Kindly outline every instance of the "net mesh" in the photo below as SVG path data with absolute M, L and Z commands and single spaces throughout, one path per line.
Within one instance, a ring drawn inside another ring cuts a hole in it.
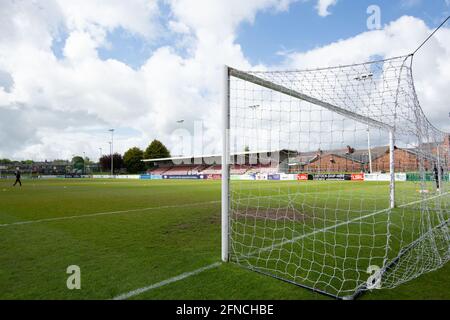
M 366 290 L 395 287 L 422 274 L 440 268 L 450 257 L 449 214 L 450 195 L 449 190 L 449 134 L 440 131 L 431 125 L 421 109 L 415 91 L 412 74 L 412 56 L 408 56 L 362 64 L 304 71 L 262 72 L 242 72 L 231 68 L 229 81 L 230 129 L 230 154 L 242 154 L 232 157 L 230 189 L 230 223 L 229 240 L 231 260 L 250 269 L 336 297 L 351 298 Z M 395 184 L 391 183 L 391 152 L 394 156 Z M 394 148 L 390 147 L 390 133 L 394 136 Z

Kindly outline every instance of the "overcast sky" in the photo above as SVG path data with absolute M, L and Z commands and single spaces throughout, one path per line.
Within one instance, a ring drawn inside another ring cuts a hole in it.
M 284 69 L 316 67 L 367 61 L 373 56 L 387 57 L 408 54 L 414 50 L 450 12 L 450 0 L 384 0 L 378 1 L 350 0 L 80 0 L 1 0 L 0 5 L 0 158 L 45 160 L 64 159 L 85 152 L 91 159 L 98 159 L 101 147 L 104 153 L 109 152 L 110 128 L 116 128 L 115 151 L 123 152 L 134 146 L 145 148 L 151 139 L 158 138 L 171 147 L 173 130 L 185 128 L 192 131 L 195 121 L 203 121 L 206 139 L 217 140 L 220 110 L 221 71 L 223 63 L 241 69 Z M 420 52 L 415 61 L 414 72 L 419 98 L 426 114 L 437 127 L 450 131 L 450 25 L 448 24 Z M 367 8 L 374 3 L 381 8 L 381 30 L 369 30 Z M 185 119 L 183 125 L 176 122 Z

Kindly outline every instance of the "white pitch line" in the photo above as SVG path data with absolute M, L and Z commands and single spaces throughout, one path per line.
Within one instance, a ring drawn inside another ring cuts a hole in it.
M 88 214 L 83 214 L 70 216 L 51 218 L 24 221 L 20 221 L 12 223 L 4 224 L 0 224 L 0 228 L 5 227 L 23 225 L 38 223 L 77 219 L 80 218 L 84 218 L 109 215 L 128 213 L 143 211 L 146 211 L 162 209 L 180 208 L 187 207 L 192 207 L 211 204 L 217 204 L 222 202 L 220 201 L 211 201 L 207 202 L 203 202 L 181 205 L 175 205 L 155 207 L 151 207 L 138 209 L 122 210 L 118 211 L 104 212 Z M 259 196 L 245 198 L 245 200 L 251 200 L 265 198 L 270 198 L 286 196 L 288 194 L 280 194 L 282 195 L 268 196 L 257 197 Z M 306 195 L 304 194 L 298 193 L 293 195 Z
M 346 225 L 383 213 L 393 210 L 389 208 L 387 209 L 381 210 L 367 215 L 355 218 L 351 220 L 345 221 L 335 225 L 321 229 L 317 230 L 307 234 L 301 235 L 292 239 L 284 241 L 280 243 L 263 248 L 250 253 L 243 257 L 249 257 L 259 253 L 268 251 L 274 248 L 298 241 L 311 236 Z M 416 201 L 402 205 L 401 205 L 396 208 L 402 208 L 441 197 L 445 195 L 450 194 L 449 192 L 442 194 L 438 195 L 425 199 Z
M 0 224 L 0 228 L 5 227 L 23 225 L 46 222 L 49 222 L 75 219 L 118 214 L 145 211 L 176 208 L 191 207 L 212 204 L 217 204 L 222 201 L 210 201 L 208 202 L 203 202 L 181 205 L 172 205 L 156 207 L 152 207 L 136 209 L 125 210 L 106 212 L 95 213 L 61 217 L 40 219 L 36 220 L 21 221 L 5 224 Z M 430 200 L 449 194 L 450 192 L 446 192 L 446 193 L 422 200 L 417 201 L 406 204 L 398 207 L 404 207 L 419 203 L 425 201 Z M 282 194 L 280 195 L 270 196 L 266 196 L 258 197 L 258 196 L 240 199 L 238 200 L 250 200 L 264 198 L 269 198 L 285 196 L 290 194 Z M 387 211 L 389 209 L 386 209 L 379 212 L 374 213 L 364 217 L 357 218 L 358 220 L 363 219 L 367 217 Z M 304 193 L 297 193 L 293 195 L 305 195 Z M 343 224 L 351 223 L 353 221 L 348 221 Z M 308 193 L 307 195 L 315 194 L 313 193 Z M 328 227 L 330 228 L 337 227 L 336 226 Z M 320 232 L 321 230 L 316 231 Z
M 403 208 L 406 207 L 423 202 L 427 202 L 426 201 L 435 199 L 443 196 L 448 195 L 450 194 L 450 192 L 446 192 L 442 194 L 441 194 L 428 198 L 420 200 L 419 200 L 402 205 L 399 206 L 399 208 Z
M 116 211 L 95 213 L 89 214 L 85 214 L 70 216 L 50 218 L 35 220 L 22 221 L 6 224 L 0 224 L 0 227 L 4 227 L 22 225 L 38 223 L 47 222 L 59 221 L 64 220 L 69 220 L 81 218 L 95 217 L 100 216 L 119 214 L 136 212 L 166 209 L 192 207 L 211 204 L 216 204 L 221 202 L 219 201 L 211 201 L 209 202 L 204 202 L 188 204 L 180 205 L 173 205 L 154 207 Z
M 21 221 L 5 224 L 0 224 L 0 228 L 5 227 L 23 225 L 39 223 L 45 222 L 49 222 L 65 220 L 69 220 L 81 218 L 85 218 L 101 216 L 119 214 L 136 212 L 143 211 L 157 210 L 162 209 L 180 208 L 187 207 L 192 207 L 211 204 L 217 204 L 222 202 L 218 200 L 219 201 L 214 201 L 194 203 L 190 204 L 180 205 L 172 205 L 156 207 L 152 207 L 136 209 L 124 210 L 116 211 L 85 214 L 61 217 L 40 219 L 35 220 Z M 266 196 L 260 197 L 246 198 L 246 200 L 274 197 L 283 196 L 285 195 L 279 195 L 277 196 Z
M 198 269 L 193 271 L 184 273 L 179 275 L 157 283 L 141 288 L 119 295 L 113 298 L 113 300 L 125 300 L 151 290 L 162 287 L 167 285 L 187 278 L 191 276 L 197 275 L 205 271 L 215 268 L 219 267 L 221 265 L 220 261 L 212 264 Z
M 142 211 L 146 211 L 164 209 L 179 208 L 188 207 L 192 207 L 211 204 L 217 204 L 222 202 L 220 201 L 210 201 L 208 202 L 203 202 L 181 205 L 172 205 L 168 206 L 152 207 L 136 209 L 125 210 L 106 212 L 95 213 L 87 214 L 83 214 L 70 216 L 51 218 L 39 219 L 35 220 L 21 221 L 10 223 L 4 224 L 0 224 L 0 228 L 5 227 L 23 225 L 39 223 L 46 222 L 60 221 L 65 220 L 69 220 L 81 218 L 85 218 L 101 216 L 119 214 L 137 212 Z M 261 197 L 245 198 L 248 199 L 257 199 L 261 198 L 278 197 L 276 196 L 264 196 L 266 197 Z

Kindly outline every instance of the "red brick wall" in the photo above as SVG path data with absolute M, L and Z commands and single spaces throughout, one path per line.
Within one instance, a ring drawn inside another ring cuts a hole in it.
M 411 153 L 401 149 L 397 149 L 394 154 L 395 158 L 395 171 L 399 172 L 403 172 L 418 171 L 419 169 L 419 161 L 417 156 Z M 389 159 L 391 154 L 387 153 L 379 158 L 375 159 L 372 163 L 374 172 L 378 172 L 383 171 L 388 172 L 390 169 Z M 426 170 L 430 171 L 432 170 L 429 161 L 424 161 L 424 165 Z

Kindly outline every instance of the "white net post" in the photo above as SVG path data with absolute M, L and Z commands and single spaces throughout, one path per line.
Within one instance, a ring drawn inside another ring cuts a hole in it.
M 390 185 L 390 208 L 393 209 L 395 208 L 395 139 L 394 132 L 392 129 L 389 133 L 389 148 L 390 156 L 389 154 Z
M 440 151 L 441 146 L 438 143 L 436 146 L 437 163 L 438 173 L 437 179 L 438 181 L 437 185 L 440 187 L 436 189 L 439 194 L 442 194 L 443 183 L 442 170 L 439 168 L 442 168 L 441 158 Z
M 229 140 L 230 128 L 230 79 L 228 66 L 225 66 L 223 72 L 223 90 L 222 123 L 222 142 L 223 146 L 222 155 L 222 177 L 221 210 L 221 231 L 222 235 L 221 239 L 222 245 L 221 255 L 224 262 L 228 262 L 229 256 L 229 195 L 229 178 L 230 144 Z

